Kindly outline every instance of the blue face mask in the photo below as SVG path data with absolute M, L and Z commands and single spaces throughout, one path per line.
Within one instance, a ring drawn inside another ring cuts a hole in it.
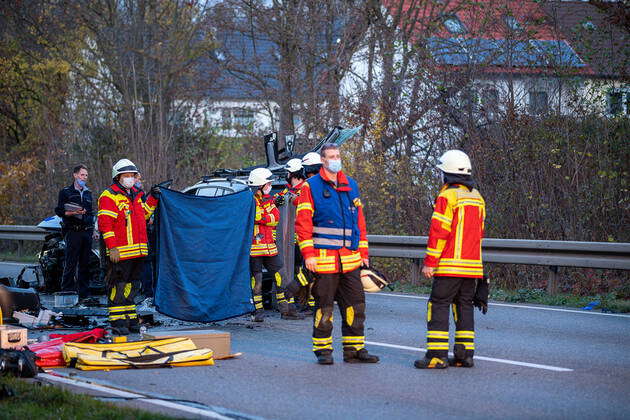
M 141 189 L 142 187 L 142 185 L 140 181 L 137 181 L 134 185 L 135 188 L 137 189 Z
M 327 168 L 330 172 L 334 173 L 338 173 L 342 168 L 342 164 L 341 160 L 328 160 L 327 163 Z
M 84 188 L 86 185 L 86 181 L 79 179 L 75 182 L 77 182 L 77 184 L 80 188 Z

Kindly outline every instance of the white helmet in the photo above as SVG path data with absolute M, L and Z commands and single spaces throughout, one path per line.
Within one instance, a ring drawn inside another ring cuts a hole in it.
M 380 272 L 373 268 L 362 268 L 360 272 L 360 278 L 365 292 L 374 293 L 381 291 L 384 287 L 389 285 L 391 283 L 384 274 Z
M 298 158 L 293 158 L 288 161 L 285 166 L 288 172 L 290 173 L 297 172 L 303 169 L 302 162 L 302 160 Z
M 470 160 L 466 153 L 459 150 L 448 150 L 438 160 L 437 168 L 446 173 L 453 174 L 459 174 L 470 175 L 472 172 L 472 168 Z
M 256 168 L 250 172 L 247 182 L 248 186 L 262 186 L 269 182 L 271 182 L 274 180 L 272 172 L 266 168 Z
M 302 159 L 302 165 L 321 165 L 322 163 L 320 154 L 319 154 L 315 152 L 308 152 Z
M 115 179 L 119 175 L 123 173 L 140 173 L 134 163 L 127 159 L 121 159 L 113 166 L 112 171 L 112 178 Z

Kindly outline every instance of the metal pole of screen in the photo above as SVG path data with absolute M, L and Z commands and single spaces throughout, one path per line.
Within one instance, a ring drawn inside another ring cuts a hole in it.
M 294 270 L 294 236 L 295 206 L 286 199 L 286 203 L 280 207 L 280 216 L 279 231 L 277 236 L 278 240 L 277 246 L 281 250 L 282 254 L 284 268 L 283 285 L 285 287 L 293 280 Z

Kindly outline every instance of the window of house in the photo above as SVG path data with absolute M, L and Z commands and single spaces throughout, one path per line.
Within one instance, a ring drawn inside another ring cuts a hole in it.
M 240 108 L 233 110 L 233 121 L 235 126 L 245 127 L 249 127 L 255 122 L 255 118 L 254 111 L 250 109 Z
M 221 123 L 224 128 L 230 128 L 232 125 L 232 110 L 229 108 L 225 108 L 221 109 Z
M 493 88 L 485 88 L 482 92 L 482 105 L 493 108 L 498 106 L 499 98 L 499 93 L 497 89 Z
M 618 115 L 623 113 L 624 109 L 623 102 L 624 96 L 624 92 L 618 91 L 611 91 L 608 95 L 608 110 L 609 114 L 614 115 Z
M 521 26 L 516 18 L 512 16 L 506 15 L 504 18 L 505 23 L 510 30 L 515 31 L 521 30 Z
M 444 25 L 449 32 L 453 34 L 463 34 L 467 32 L 466 28 L 462 22 L 456 16 L 452 15 L 447 17 L 443 20 Z
M 541 91 L 529 91 L 529 110 L 530 114 L 537 115 L 543 114 L 547 113 L 548 109 L 548 96 L 547 92 Z
M 478 94 L 476 89 L 471 87 L 472 88 L 466 88 L 462 90 L 460 94 L 461 98 L 460 106 L 463 108 L 472 108 L 479 104 L 479 99 Z
M 487 87 L 482 90 L 481 95 L 481 108 L 487 121 L 491 122 L 498 117 L 499 105 L 499 92 L 496 88 L 492 87 Z

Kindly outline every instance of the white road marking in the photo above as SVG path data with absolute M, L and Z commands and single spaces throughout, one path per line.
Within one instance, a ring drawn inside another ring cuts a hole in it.
M 562 312 L 563 312 L 592 315 L 597 315 L 617 317 L 630 318 L 630 315 L 626 314 L 608 313 L 589 311 L 565 309 L 544 307 L 523 305 L 496 303 L 490 302 L 489 305 L 494 306 L 518 308 Z M 369 296 L 385 296 L 405 298 L 423 300 L 428 300 L 427 296 L 406 295 L 389 293 L 374 293 Z
M 571 372 L 574 370 L 572 369 L 552 366 L 532 363 L 516 361 L 505 359 L 487 357 L 475 355 L 474 359 L 514 365 L 535 368 L 559 372 Z M 420 352 L 426 352 L 427 350 L 423 348 L 406 346 L 384 343 L 367 341 L 364 343 L 371 345 L 406 350 Z
M 78 387 L 100 392 L 125 398 L 141 398 L 141 401 L 147 403 L 164 407 L 193 414 L 198 416 L 222 420 L 230 420 L 231 418 L 222 415 L 213 411 L 201 409 L 174 402 L 149 398 L 143 395 L 91 383 L 61 376 L 46 374 L 39 374 L 36 378 L 41 378 L 52 382 L 63 383 Z
M 32 265 L 36 265 L 39 263 L 35 262 L 28 263 L 10 262 L 0 262 L 0 265 L 6 265 L 23 266 Z

